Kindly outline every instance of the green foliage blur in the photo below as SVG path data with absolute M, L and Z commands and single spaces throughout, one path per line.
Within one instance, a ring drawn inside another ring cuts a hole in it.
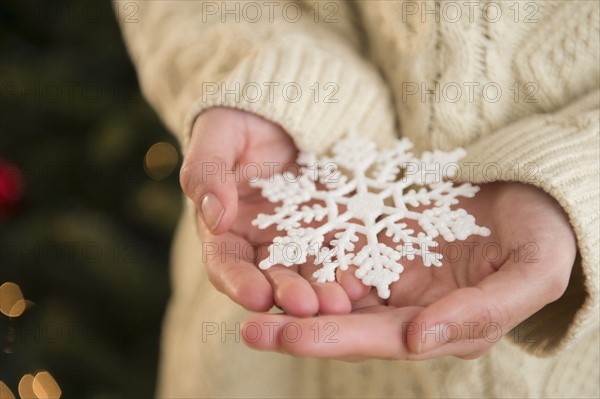
M 160 326 L 169 292 L 168 263 L 170 240 L 181 209 L 181 197 L 177 176 L 178 165 L 166 179 L 155 181 L 144 172 L 144 155 L 154 143 L 164 141 L 177 145 L 140 94 L 134 70 L 127 54 L 109 1 L 71 1 L 17 0 L 0 2 L 0 161 L 11 163 L 21 170 L 25 184 L 22 199 L 0 214 L 0 284 L 9 280 L 19 285 L 25 298 L 32 302 L 21 316 L 10 318 L 1 314 L 0 378 L 18 397 L 18 382 L 24 374 L 47 369 L 57 381 L 65 398 L 151 397 L 154 389 L 158 358 Z

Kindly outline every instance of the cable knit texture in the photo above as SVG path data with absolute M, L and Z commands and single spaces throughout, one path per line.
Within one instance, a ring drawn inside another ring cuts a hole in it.
M 579 253 L 566 294 L 522 324 L 535 326 L 535 340 L 528 334 L 514 334 L 504 339 L 482 358 L 469 362 L 447 358 L 418 363 L 371 361 L 355 365 L 251 351 L 238 340 L 211 340 L 201 334 L 207 321 L 232 329 L 248 314 L 211 288 L 200 260 L 200 243 L 194 232 L 192 206 L 188 203 L 173 248 L 173 294 L 165 320 L 158 396 L 176 397 L 460 397 L 505 396 L 598 397 L 599 393 L 599 207 L 600 134 L 599 109 L 599 3 L 595 1 L 479 2 L 390 1 L 324 2 L 305 1 L 250 2 L 174 1 L 116 2 L 117 14 L 144 93 L 170 129 L 179 137 L 185 152 L 193 121 L 203 111 L 214 106 L 229 106 L 255 113 L 282 125 L 300 149 L 324 152 L 348 130 L 355 129 L 373 137 L 382 147 L 398 136 L 410 137 L 418 150 L 463 146 L 469 152 L 459 179 L 479 183 L 501 180 L 531 183 L 552 195 L 566 211 L 577 237 Z M 134 10 L 134 23 L 122 14 Z M 260 18 L 250 7 L 259 7 Z

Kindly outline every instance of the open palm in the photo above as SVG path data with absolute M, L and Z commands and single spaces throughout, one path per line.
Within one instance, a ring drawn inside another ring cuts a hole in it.
M 248 344 L 259 349 L 279 351 L 298 355 L 352 360 L 374 358 L 425 359 L 449 354 L 466 358 L 476 357 L 488 350 L 500 337 L 516 325 L 562 295 L 566 289 L 576 254 L 575 238 L 565 214 L 553 198 L 535 187 L 517 183 L 493 183 L 484 185 L 474 198 L 461 200 L 460 206 L 476 217 L 478 224 L 490 228 L 492 234 L 488 237 L 472 237 L 466 242 L 440 243 L 440 249 L 445 256 L 442 267 L 425 267 L 417 260 L 407 263 L 399 281 L 391 285 L 391 297 L 385 302 L 364 288 L 360 300 L 355 288 L 351 295 L 355 300 L 352 312 L 346 315 L 301 319 L 285 315 L 257 315 L 249 320 L 245 326 L 277 326 L 276 330 L 258 340 L 247 339 Z M 285 326 L 295 322 L 300 330 L 306 332 L 301 339 L 286 339 Z M 320 326 L 336 332 L 334 340 L 317 340 L 312 332 Z M 345 274 L 341 286 L 357 287 L 353 277 Z M 266 339 L 272 335 L 277 339 Z
M 272 213 L 274 206 L 261 196 L 259 191 L 249 184 L 257 178 L 266 178 L 286 170 L 293 171 L 297 150 L 292 140 L 281 127 L 253 114 L 228 108 L 213 108 L 201 114 L 195 122 L 189 148 L 186 154 L 180 177 L 182 188 L 201 213 L 198 217 L 198 227 L 203 246 L 202 250 L 210 280 L 216 288 L 247 309 L 255 311 L 267 311 L 275 304 L 289 314 L 299 316 L 309 316 L 317 313 L 326 314 L 348 313 L 351 308 L 350 300 L 338 283 L 315 284 L 311 277 L 313 265 L 288 268 L 278 265 L 265 271 L 258 270 L 257 263 L 268 255 L 267 247 L 279 233 L 274 229 L 260 231 L 250 224 L 259 213 Z

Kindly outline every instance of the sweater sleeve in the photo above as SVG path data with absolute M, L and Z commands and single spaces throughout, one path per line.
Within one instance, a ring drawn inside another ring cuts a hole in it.
M 579 250 L 567 290 L 560 299 L 548 305 L 520 325 L 519 334 L 513 334 L 513 338 L 529 352 L 539 355 L 549 355 L 567 347 L 579 337 L 598 328 L 599 304 L 598 270 L 600 261 L 598 250 L 600 244 L 599 233 L 600 130 L 599 117 L 600 91 L 595 90 L 572 104 L 552 114 L 537 114 L 515 123 L 479 140 L 467 147 L 467 157 L 464 161 L 464 170 L 469 172 L 465 178 L 475 183 L 484 183 L 492 181 L 517 181 L 535 185 L 553 196 L 567 213 L 576 236 Z
M 321 152 L 326 149 L 339 137 L 352 129 L 358 129 L 383 144 L 394 138 L 395 121 L 389 89 L 385 86 L 376 68 L 362 58 L 360 29 L 352 5 L 341 1 L 321 3 L 310 1 L 257 2 L 239 1 L 232 2 L 156 0 L 152 1 L 121 1 L 114 4 L 127 46 L 136 68 L 143 93 L 170 130 L 177 134 L 185 149 L 194 119 L 203 111 L 214 106 L 234 107 L 260 115 L 282 126 L 292 137 L 299 149 Z

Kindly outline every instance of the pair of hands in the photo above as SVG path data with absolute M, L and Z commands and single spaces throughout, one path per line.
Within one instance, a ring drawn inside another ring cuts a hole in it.
M 250 113 L 227 108 L 211 108 L 197 118 L 181 172 L 181 185 L 186 195 L 193 200 L 198 210 L 198 228 L 202 241 L 218 249 L 206 254 L 208 278 L 217 289 L 248 310 L 266 313 L 274 304 L 283 310 L 283 314 L 259 313 L 245 322 L 241 335 L 251 347 L 296 355 L 354 361 L 373 358 L 392 359 L 428 359 L 446 355 L 468 358 L 480 357 L 504 334 L 549 303 L 559 299 L 566 289 L 577 251 L 575 237 L 564 212 L 554 199 L 538 188 L 520 183 L 485 183 L 474 198 L 461 200 L 460 206 L 476 217 L 477 223 L 490 229 L 492 233 L 489 237 L 471 237 L 469 241 L 452 243 L 453 253 L 447 255 L 441 268 L 421 266 L 419 260 L 406 265 L 399 281 L 391 285 L 391 297 L 385 302 L 353 276 L 353 271 L 339 273 L 336 283 L 316 283 L 312 277 L 316 266 L 308 264 L 288 268 L 279 265 L 262 272 L 256 265 L 268 254 L 267 247 L 278 233 L 274 230 L 259 230 L 250 224 L 258 213 L 270 213 L 274 207 L 247 183 L 257 176 L 264 178 L 281 171 L 296 159 L 297 150 L 292 140 L 281 127 Z

